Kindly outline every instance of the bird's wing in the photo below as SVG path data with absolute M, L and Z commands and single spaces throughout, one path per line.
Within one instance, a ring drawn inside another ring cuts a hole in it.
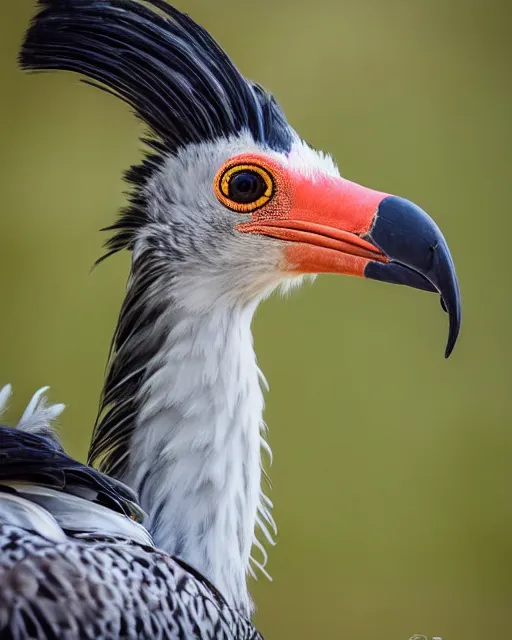
M 0 427 L 0 638 L 24 639 L 146 639 L 256 639 L 260 637 L 250 623 L 228 607 L 220 594 L 203 578 L 183 563 L 154 548 L 150 535 L 138 521 L 142 513 L 132 491 L 121 483 L 73 459 L 65 453 L 49 423 L 53 415 L 39 394 L 36 404 L 16 428 Z M 5 399 L 5 391 L 0 388 L 0 412 Z
M 0 636 L 21 640 L 58 638 L 62 640 L 91 639 L 128 639 L 167 640 L 190 639 L 246 640 L 261 638 L 251 624 L 231 609 L 200 581 L 170 557 L 154 549 L 120 541 L 92 542 L 70 538 L 62 542 L 55 542 L 19 527 L 0 524 Z

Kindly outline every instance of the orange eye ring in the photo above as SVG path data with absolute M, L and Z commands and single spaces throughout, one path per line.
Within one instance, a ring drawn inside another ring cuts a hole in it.
M 247 163 L 234 165 L 220 170 L 216 177 L 214 186 L 216 197 L 223 205 L 232 210 L 241 213 L 250 213 L 260 208 L 269 202 L 275 194 L 275 182 L 271 173 L 260 165 Z M 237 189 L 235 183 L 240 183 Z

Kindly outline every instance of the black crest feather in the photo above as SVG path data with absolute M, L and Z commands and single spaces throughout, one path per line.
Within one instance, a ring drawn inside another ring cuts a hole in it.
M 147 223 L 147 204 L 142 189 L 164 158 L 189 144 L 216 140 L 249 131 L 255 141 L 277 151 L 288 152 L 291 146 L 293 133 L 280 107 L 271 94 L 260 86 L 245 79 L 226 54 L 206 31 L 189 17 L 162 0 L 38 0 L 39 9 L 26 35 L 19 57 L 21 67 L 27 70 L 65 70 L 79 73 L 86 77 L 86 81 L 118 97 L 131 106 L 139 118 L 149 126 L 152 136 L 144 140 L 151 150 L 142 163 L 130 169 L 124 177 L 135 187 L 130 204 L 113 225 L 105 228 L 115 233 L 107 242 L 107 252 L 100 260 L 124 248 L 132 249 L 136 232 Z
M 186 145 L 238 134 L 243 130 L 250 131 L 255 141 L 277 150 L 288 151 L 291 143 L 291 131 L 281 110 L 271 95 L 254 83 L 247 81 L 212 37 L 189 17 L 161 0 L 39 0 L 40 11 L 33 20 L 20 53 L 20 63 L 23 68 L 34 70 L 66 70 L 80 73 L 127 102 L 158 137 L 166 150 L 172 152 Z

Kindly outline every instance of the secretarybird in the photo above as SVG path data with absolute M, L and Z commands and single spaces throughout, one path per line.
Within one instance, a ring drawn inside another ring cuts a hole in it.
M 277 288 L 299 283 L 304 275 L 330 272 L 356 275 L 440 293 L 443 306 L 449 315 L 448 357 L 454 346 L 460 326 L 460 296 L 453 263 L 442 233 L 428 215 L 408 200 L 365 188 L 342 178 L 332 158 L 309 147 L 290 126 L 277 103 L 262 87 L 245 79 L 206 31 L 162 0 L 43 0 L 23 44 L 19 61 L 26 70 L 73 70 L 128 103 L 149 129 L 147 157 L 126 174 L 132 189 L 130 204 L 113 226 L 106 255 L 126 248 L 132 252 L 131 272 L 112 347 L 111 360 L 88 458 L 100 471 L 67 457 L 48 423 L 63 407 L 45 405 L 41 394 L 36 396 L 16 429 L 2 427 L 0 437 L 0 638 L 260 638 L 250 622 L 252 607 L 246 583 L 257 526 L 270 538 L 274 527 L 269 503 L 261 488 L 261 451 L 265 448 L 260 377 L 252 344 L 251 319 L 259 302 Z

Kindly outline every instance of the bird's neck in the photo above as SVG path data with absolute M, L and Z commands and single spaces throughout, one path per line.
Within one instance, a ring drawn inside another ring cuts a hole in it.
M 151 316 L 150 323 L 133 317 L 134 328 L 114 356 L 104 398 L 109 410 L 97 427 L 95 438 L 110 435 L 110 453 L 104 467 L 139 493 L 141 505 L 149 515 L 148 526 L 157 546 L 183 560 L 207 577 L 231 604 L 248 614 L 251 607 L 246 583 L 257 521 L 266 530 L 262 519 L 273 525 L 261 488 L 262 409 L 263 401 L 250 326 L 254 308 L 235 306 L 193 314 L 171 304 Z M 112 446 L 112 438 L 118 442 L 117 454 Z M 144 345 L 148 345 L 148 352 L 144 355 Z

